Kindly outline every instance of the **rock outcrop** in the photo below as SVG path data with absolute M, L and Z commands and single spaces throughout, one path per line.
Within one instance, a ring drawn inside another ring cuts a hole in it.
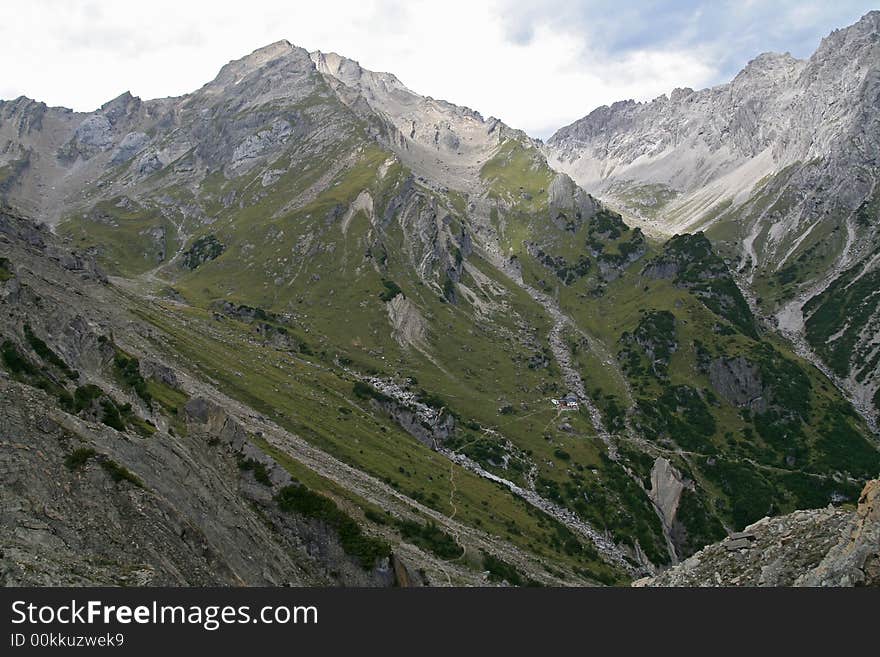
M 758 367 L 742 356 L 730 359 L 716 359 L 710 362 L 708 368 L 708 374 L 710 382 L 717 393 L 734 405 L 741 408 L 747 408 L 757 413 L 762 413 L 767 410 L 770 400 L 760 377 Z
M 678 565 L 654 577 L 637 580 L 633 585 L 640 587 L 665 586 L 680 587 L 703 586 L 880 586 L 880 480 L 872 480 L 866 484 L 854 512 L 839 508 L 798 511 L 785 516 L 762 519 L 719 543 L 708 546 Z
M 649 492 L 649 496 L 661 515 L 665 528 L 672 528 L 681 494 L 687 486 L 680 473 L 663 457 L 657 457 L 651 471 L 651 488 Z

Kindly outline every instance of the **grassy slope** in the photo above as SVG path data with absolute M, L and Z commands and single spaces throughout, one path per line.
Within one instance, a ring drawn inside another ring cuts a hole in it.
M 379 477 L 407 495 L 450 516 L 450 462 L 403 432 L 385 415 L 352 393 L 353 380 L 319 355 L 302 357 L 258 343 L 249 326 L 233 320 L 215 321 L 203 310 L 167 305 L 132 302 L 141 303 L 140 316 L 167 335 L 165 347 L 189 360 L 202 374 L 217 382 L 224 391 L 256 408 L 275 421 L 342 460 Z M 456 519 L 503 537 L 535 553 L 603 579 L 616 577 L 587 548 L 571 556 L 564 550 L 556 524 L 499 487 L 454 465 Z

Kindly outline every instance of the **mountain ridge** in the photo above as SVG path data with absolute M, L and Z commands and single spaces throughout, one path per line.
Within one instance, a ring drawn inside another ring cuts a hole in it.
M 877 347 L 871 337 L 879 319 L 873 315 L 848 328 L 842 315 L 828 332 L 818 327 L 815 310 L 829 284 L 850 269 L 872 276 L 876 266 L 878 220 L 875 210 L 880 176 L 877 99 L 880 82 L 880 11 L 871 11 L 853 25 L 827 35 L 810 58 L 801 61 L 787 55 L 765 54 L 754 58 L 731 82 L 695 92 L 681 89 L 648 103 L 624 102 L 601 108 L 557 132 L 544 146 L 549 162 L 644 228 L 659 235 L 704 229 L 731 264 L 735 263 L 742 288 L 751 296 L 757 309 L 799 345 L 801 352 L 822 362 L 873 422 L 880 411 L 873 398 L 880 386 L 875 373 L 861 371 L 859 361 L 872 360 Z M 829 360 L 825 343 L 839 332 L 856 334 L 845 339 L 844 354 Z M 871 292 L 853 303 L 870 303 Z

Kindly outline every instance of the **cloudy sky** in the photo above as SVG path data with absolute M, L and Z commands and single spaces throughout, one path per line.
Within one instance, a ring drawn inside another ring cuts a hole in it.
M 366 68 L 393 72 L 414 91 L 469 106 L 541 138 L 603 104 L 626 98 L 648 100 L 679 86 L 699 88 L 725 82 L 756 54 L 771 50 L 807 57 L 830 30 L 851 24 L 873 7 L 861 0 L 748 0 L 703 2 L 694 0 L 545 0 L 539 3 L 510 0 L 429 2 L 424 0 L 333 0 L 329 2 L 286 0 L 187 1 L 159 0 L 138 3 L 116 0 L 5 0 L 0 6 L 0 99 L 26 96 L 88 112 L 127 89 L 144 99 L 188 93 L 212 78 L 224 63 L 281 38 L 311 50 L 335 51 L 358 60 Z

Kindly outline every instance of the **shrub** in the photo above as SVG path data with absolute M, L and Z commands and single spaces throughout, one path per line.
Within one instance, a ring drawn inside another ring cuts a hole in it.
M 182 255 L 182 263 L 185 268 L 193 270 L 205 262 L 215 259 L 221 255 L 225 250 L 225 245 L 220 242 L 215 235 L 211 234 L 198 238 Z
M 271 482 L 267 468 L 263 463 L 250 458 L 239 460 L 239 468 L 243 471 L 251 471 L 256 481 L 266 486 L 271 486 Z
M 382 525 L 387 525 L 388 521 L 386 515 L 373 509 L 367 508 L 364 513 L 366 518 L 371 521 L 377 524 Z
M 101 420 L 104 424 L 121 432 L 125 430 L 125 424 L 119 409 L 113 401 L 109 398 L 105 398 L 100 401 L 103 412 Z
M 452 536 L 442 530 L 432 521 L 423 525 L 417 522 L 408 520 L 400 520 L 395 523 L 404 539 L 422 548 L 430 551 L 444 559 L 460 558 L 463 552 L 461 547 Z
M 17 347 L 13 342 L 7 340 L 2 343 L 2 359 L 8 369 L 14 374 L 38 375 L 38 371 L 20 352 Z
M 353 392 L 356 397 L 363 399 L 374 399 L 381 402 L 390 402 L 391 398 L 376 389 L 370 385 L 361 381 L 356 381 L 353 386 Z
M 8 259 L 4 257 L 0 257 L 0 282 L 4 282 L 10 279 L 14 276 L 11 263 Z
M 75 412 L 79 412 L 90 406 L 93 400 L 97 399 L 103 395 L 103 391 L 98 386 L 91 384 L 77 387 L 74 393 L 73 400 L 73 408 Z
M 66 457 L 64 461 L 66 467 L 71 470 L 77 470 L 86 464 L 86 462 L 97 454 L 93 448 L 83 447 L 75 450 Z
M 483 552 L 483 566 L 485 570 L 489 572 L 489 579 L 493 581 L 505 581 L 514 586 L 519 586 L 523 584 L 523 578 L 516 568 L 499 558 L 491 554 Z
M 402 289 L 394 282 L 390 280 L 383 280 L 382 283 L 385 289 L 378 295 L 383 302 L 390 302 L 397 296 L 402 293 Z
M 135 475 L 123 466 L 110 459 L 101 460 L 101 466 L 110 476 L 114 482 L 118 483 L 126 481 L 140 488 L 144 488 L 142 481 Z
M 29 344 L 36 354 L 44 361 L 59 368 L 68 378 L 73 379 L 78 378 L 78 373 L 71 370 L 68 366 L 44 341 L 34 334 L 29 324 L 24 324 L 24 335 Z
M 124 383 L 132 388 L 139 397 L 149 404 L 153 400 L 148 390 L 146 382 L 140 374 L 139 363 L 138 359 L 130 356 L 117 348 L 114 359 L 114 364 L 117 370 L 119 377 Z

